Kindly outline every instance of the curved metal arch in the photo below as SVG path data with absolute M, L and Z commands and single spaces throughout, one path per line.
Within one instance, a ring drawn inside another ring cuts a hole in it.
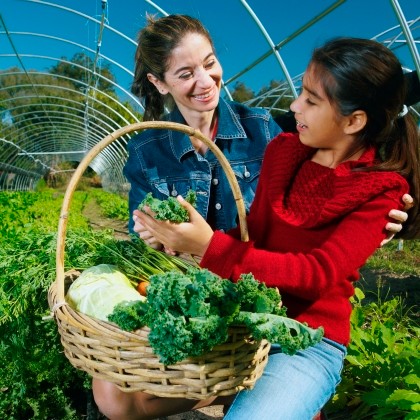
M 40 74 L 45 76 L 72 81 L 85 86 L 86 90 L 88 88 L 88 84 L 85 82 L 61 75 L 43 72 L 28 71 L 24 73 L 20 72 L 9 72 L 5 73 L 5 75 L 21 74 L 36 75 Z M 135 97 L 132 93 L 123 88 L 118 84 L 112 80 L 100 75 L 99 77 L 108 83 L 114 86 L 119 88 L 126 96 L 134 101 L 137 106 L 144 110 L 144 108 L 139 99 Z M 65 63 L 79 68 L 87 72 L 90 72 L 90 69 L 77 63 L 62 59 L 59 59 L 55 57 L 35 55 L 22 54 L 22 56 L 29 56 L 34 58 L 38 58 L 56 61 Z M 123 107 L 133 118 L 137 119 L 130 109 L 122 105 L 121 98 L 114 98 L 105 92 L 93 87 L 94 90 L 114 99 L 114 101 Z M 5 56 L 10 56 L 10 54 L 2 54 Z M 4 73 L 0 73 L 0 78 L 3 74 Z M 79 91 L 78 94 L 82 94 Z M 38 84 L 33 84 L 36 86 Z
M 49 95 L 46 97 L 54 99 L 61 100 L 65 99 L 65 104 L 61 104 L 56 102 L 54 103 L 44 103 L 43 106 L 46 107 L 56 107 L 54 108 L 60 107 L 67 108 L 79 112 L 83 112 L 84 106 L 78 108 L 72 107 L 65 105 L 68 103 L 74 103 L 80 105 L 84 105 L 80 102 L 70 98 L 66 98 L 59 96 L 53 96 Z M 115 121 L 108 115 L 104 113 L 99 109 L 95 109 L 95 114 L 99 114 L 100 118 L 104 118 L 100 120 L 104 123 L 104 120 L 109 120 L 115 123 Z M 7 111 L 14 111 L 20 108 L 24 108 L 29 105 L 25 104 L 23 105 L 18 105 L 9 107 Z M 118 114 L 118 115 L 125 123 L 128 120 L 122 116 Z M 41 106 L 41 104 L 33 103 L 30 105 L 35 108 L 37 105 Z M 3 101 L 6 102 L 13 101 L 15 98 L 11 98 Z M 18 117 L 20 114 L 15 115 Z
M 82 133 L 79 125 L 75 125 L 67 119 L 62 124 L 62 126 L 65 130 L 65 138 L 67 143 L 69 143 L 65 149 L 61 148 L 56 152 L 68 152 L 72 150 L 73 146 L 80 147 L 80 134 Z M 127 155 L 125 146 L 127 141 L 124 136 L 112 144 L 108 149 L 104 151 L 104 155 L 98 156 L 97 160 L 100 161 L 103 157 L 108 155 L 110 162 L 117 158 L 117 161 L 122 161 L 126 159 Z M 99 141 L 108 133 L 104 131 L 102 132 L 98 132 L 95 136 L 95 133 L 89 132 L 87 143 L 88 147 L 81 151 L 82 153 L 86 153 Z M 42 129 L 42 134 L 33 136 L 36 140 L 36 144 L 43 143 L 45 141 L 48 146 L 52 144 L 46 140 L 57 135 L 53 129 L 51 134 Z M 38 126 L 44 128 L 44 122 L 39 122 L 32 124 L 35 130 Z M 29 154 L 36 155 L 43 152 L 36 152 L 27 150 L 26 153 Z M 78 140 L 72 140 L 73 136 Z M 68 147 L 71 150 L 67 150 Z
M 47 109 L 50 106 L 54 106 L 55 109 L 51 110 L 48 114 L 52 115 L 56 113 L 67 115 L 69 115 L 69 117 L 83 120 L 83 117 L 78 115 L 82 109 L 68 106 L 61 104 L 46 104 Z M 14 117 L 16 121 L 15 124 L 18 125 L 21 121 L 17 121 L 28 115 L 29 116 L 33 113 L 27 112 L 17 113 L 16 111 L 20 108 L 26 108 L 26 105 L 20 105 L 10 109 L 10 111 L 14 111 Z M 115 128 L 107 122 L 107 120 L 113 121 L 109 116 L 97 110 L 96 111 L 103 119 L 100 121 L 107 126 L 110 130 Z M 56 108 L 63 108 L 65 111 L 60 111 Z M 95 124 L 95 120 L 92 122 L 99 127 L 102 126 Z M 30 121 L 30 116 L 29 118 L 24 121 Z M 35 103 L 32 107 L 36 107 Z M 65 112 L 66 109 L 70 112 Z
M 58 134 L 64 136 L 66 139 L 68 136 L 68 131 L 71 127 L 75 133 L 85 136 L 85 131 L 82 126 L 78 124 L 74 124 L 73 120 L 69 118 L 60 118 L 52 116 L 51 119 L 61 122 L 61 128 L 60 132 L 53 128 L 48 130 L 44 121 L 38 121 L 34 116 L 28 119 L 29 122 L 34 121 L 31 125 L 31 129 L 29 132 L 33 132 L 33 137 L 35 141 L 32 144 L 39 146 L 39 140 L 47 135 L 56 137 Z M 90 130 L 89 137 L 95 140 L 100 137 L 107 132 L 103 129 L 101 133 L 95 133 L 96 128 Z M 27 135 L 28 131 L 24 126 L 16 129 L 16 135 L 18 136 L 21 132 Z M 47 144 L 46 146 L 51 149 L 51 144 Z M 28 143 L 29 146 L 31 143 Z
M 20 0 L 23 1 L 48 6 L 66 11 L 82 17 L 99 25 L 102 23 L 100 21 L 90 16 L 80 12 L 78 10 L 67 7 L 60 5 L 47 2 L 40 0 Z M 130 38 L 123 33 L 110 26 L 105 23 L 104 27 L 108 29 L 122 38 L 135 45 L 136 47 L 137 43 L 134 40 Z
M 240 0 L 242 4 L 249 13 L 263 34 L 271 49 L 250 64 L 246 66 L 239 72 L 229 78 L 225 83 L 227 85 L 231 83 L 272 55 L 274 53 L 281 69 L 285 75 L 291 91 L 294 97 L 297 97 L 297 92 L 287 69 L 278 51 L 285 45 L 301 33 L 331 12 L 347 0 L 338 0 L 332 5 L 312 19 L 284 40 L 275 45 L 267 31 L 255 13 L 245 0 Z
M 43 38 L 65 43 L 71 45 L 75 46 L 94 54 L 95 50 L 85 45 L 67 39 L 45 34 L 33 32 L 13 31 L 9 31 L 10 36 L 11 35 L 26 36 Z M 134 76 L 134 73 L 128 69 L 118 62 L 103 54 L 100 54 L 100 58 L 114 65 L 132 77 Z M 0 54 L 0 56 L 8 56 L 8 54 Z M 0 31 L 0 34 L 5 33 L 4 31 Z
M 69 118 L 76 119 L 80 120 L 80 123 L 84 123 L 84 116 L 79 115 L 83 110 L 83 109 L 61 104 L 53 103 L 55 104 L 44 104 L 44 108 L 48 110 L 49 106 L 55 108 L 49 111 L 49 115 L 53 115 L 56 113 L 62 113 L 69 116 Z M 106 114 L 105 114 L 99 110 L 95 110 L 97 117 L 90 121 L 91 126 L 93 125 L 94 127 L 103 128 L 103 125 L 107 126 L 110 130 L 114 130 L 115 128 L 120 126 Z M 26 116 L 32 115 L 33 112 L 26 111 L 21 113 L 15 112 L 21 108 L 26 109 L 28 105 L 19 105 L 8 109 L 13 112 L 15 122 L 14 127 L 18 126 L 24 123 L 19 121 Z M 62 108 L 70 112 L 60 111 L 56 108 Z M 32 104 L 31 107 L 36 108 L 39 104 Z M 24 121 L 27 122 L 33 117 L 29 117 Z M 101 121 L 101 124 L 98 124 L 97 121 Z M 71 101 L 76 103 L 76 101 Z
M 377 41 L 382 43 L 390 49 L 399 48 L 403 46 L 407 46 L 407 42 L 404 38 L 402 39 L 403 34 L 399 25 L 389 28 L 372 38 Z M 283 81 L 276 87 L 250 100 L 245 102 L 249 106 L 263 106 L 264 101 L 275 96 L 279 100 L 284 97 L 292 98 L 290 99 L 293 100 L 293 96 L 287 82 Z M 296 89 L 300 89 L 303 72 L 293 78 L 292 81 Z M 270 111 L 278 111 L 283 112 L 286 110 L 273 106 L 269 107 Z M 408 26 L 413 26 L 413 23 L 419 21 L 420 17 L 408 22 Z M 416 45 L 420 45 L 420 41 L 413 38 L 414 42 L 414 47 L 418 53 Z M 419 117 L 419 112 L 413 107 L 411 107 L 412 111 Z M 413 31 L 420 29 L 420 26 L 412 28 Z M 393 31 L 397 34 L 392 35 Z M 416 71 L 420 74 L 419 70 Z
M 113 108 L 107 104 L 102 102 L 95 97 L 92 97 L 92 100 L 99 105 L 104 107 L 108 109 L 111 114 L 116 114 L 122 120 L 128 124 L 128 120 L 120 114 Z M 35 86 L 51 89 L 56 89 L 59 91 L 61 90 L 69 92 L 77 92 L 79 95 L 84 96 L 78 92 L 65 86 L 54 85 L 42 84 L 38 84 Z M 65 101 L 69 100 L 65 97 L 48 95 L 42 94 L 36 95 L 26 95 L 17 99 L 40 98 L 53 98 Z M 119 106 L 120 102 L 118 102 L 118 99 L 101 91 L 96 91 L 103 95 Z M 16 101 L 16 98 L 7 98 L 2 101 L 7 102 Z M 23 88 L 27 87 L 31 87 L 31 85 L 21 85 L 16 85 L 12 87 L 19 87 Z M 130 113 L 133 117 L 134 120 L 138 120 L 137 117 Z M 90 106 L 90 109 L 96 111 L 96 108 Z
M 11 147 L 19 150 L 20 151 L 17 153 L 22 153 L 26 155 L 29 159 L 33 160 L 33 162 L 38 164 L 46 169 L 52 169 L 46 165 L 45 164 L 45 163 L 36 158 L 31 154 L 28 153 L 23 149 L 14 143 L 3 138 L 0 138 L 0 143 L 4 144 L 4 143 Z M 10 154 L 6 156 L 9 159 L 7 164 L 10 165 Z M 1 160 L 0 167 L 4 164 Z M 35 173 L 39 173 L 37 172 L 32 172 Z
M 65 121 L 69 121 L 69 126 L 65 128 L 65 136 L 67 139 L 69 132 L 69 127 L 75 128 L 74 132 L 78 134 L 79 144 L 76 146 L 85 146 L 86 142 L 85 133 L 83 125 L 79 124 L 74 124 L 74 117 L 78 118 L 82 121 L 82 117 L 78 116 L 73 116 L 72 115 L 73 119 L 66 118 Z M 108 134 L 101 125 L 97 125 L 96 133 L 92 131 L 94 127 L 91 128 L 88 133 L 88 137 L 92 139 L 90 142 L 88 138 L 87 144 L 92 146 L 105 135 Z M 39 122 L 31 125 L 34 132 L 38 126 L 43 128 L 46 124 L 43 122 Z M 124 137 L 120 139 L 121 146 L 125 151 L 125 146 L 128 141 Z M 25 131 L 26 127 L 21 128 L 15 128 L 15 136 L 19 138 L 19 130 Z M 37 145 L 40 139 L 37 134 L 35 137 Z M 44 136 L 50 135 L 50 134 L 43 129 Z M 52 130 L 54 136 L 57 136 L 57 133 L 55 129 Z M 83 135 L 83 144 L 81 144 L 80 139 L 81 135 Z M 109 125 L 110 131 L 115 130 L 115 128 Z M 47 146 L 51 149 L 51 144 L 47 142 Z M 125 156 L 125 153 L 118 153 L 122 156 Z M 50 114 L 52 119 L 54 114 Z

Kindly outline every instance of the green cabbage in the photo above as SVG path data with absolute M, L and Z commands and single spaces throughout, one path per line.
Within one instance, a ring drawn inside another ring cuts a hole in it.
M 112 313 L 115 306 L 119 303 L 123 301 L 146 300 L 135 289 L 128 278 L 113 265 L 101 264 L 84 270 L 80 276 L 70 286 L 66 296 L 66 300 L 73 309 L 85 314 L 104 321 L 108 321 L 108 315 Z

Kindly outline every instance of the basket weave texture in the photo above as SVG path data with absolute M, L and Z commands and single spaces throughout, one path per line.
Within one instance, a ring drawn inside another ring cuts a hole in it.
M 228 340 L 201 357 L 190 358 L 169 366 L 160 363 L 158 355 L 154 354 L 148 340 L 149 329 L 145 327 L 133 332 L 124 331 L 112 324 L 95 319 L 72 309 L 65 300 L 65 294 L 70 284 L 80 273 L 72 271 L 65 272 L 64 261 L 65 236 L 71 199 L 79 180 L 89 165 L 92 159 L 111 143 L 129 132 L 152 128 L 171 129 L 184 132 L 201 140 L 213 151 L 223 167 L 230 183 L 238 209 L 242 241 L 248 240 L 244 206 L 241 193 L 235 177 L 225 157 L 213 143 L 199 132 L 185 125 L 167 122 L 146 122 L 129 125 L 107 136 L 92 149 L 80 163 L 68 185 L 63 202 L 58 230 L 56 263 L 57 267 L 56 279 L 49 289 L 48 298 L 49 305 L 54 315 L 66 357 L 75 368 L 85 371 L 93 377 L 114 383 L 120 389 L 125 392 L 143 391 L 161 397 L 204 399 L 214 396 L 232 395 L 242 389 L 252 389 L 256 381 L 262 374 L 267 361 L 270 344 L 266 341 L 254 341 L 245 328 L 237 325 L 229 330 Z

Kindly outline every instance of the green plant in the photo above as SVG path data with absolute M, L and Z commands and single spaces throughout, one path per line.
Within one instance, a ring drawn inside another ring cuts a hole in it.
M 351 318 L 351 342 L 349 346 L 341 381 L 335 396 L 329 407 L 331 411 L 347 410 L 346 418 L 357 419 L 418 419 L 420 415 L 420 379 L 418 375 L 420 371 L 420 330 L 411 319 L 409 310 L 404 310 L 403 303 L 399 297 L 384 301 L 374 302 L 364 306 L 362 302 L 365 296 L 360 289 L 356 289 L 356 293 L 353 299 L 353 310 Z
M 101 190 L 90 190 L 89 194 L 92 198 L 96 200 L 100 207 L 103 215 L 108 218 L 113 218 L 119 220 L 127 220 L 129 216 L 128 199 L 125 197 L 112 193 Z
M 0 192 L 0 217 L 2 221 L 0 228 L 0 418 L 15 420 L 28 419 L 51 419 L 76 420 L 87 406 L 82 408 L 76 401 L 85 401 L 90 392 L 90 382 L 85 374 L 74 369 L 64 356 L 56 325 L 52 322 L 43 321 L 43 317 L 49 314 L 47 299 L 48 288 L 55 278 L 56 229 L 61 208 L 62 194 L 46 191 L 41 193 L 25 192 Z M 69 222 L 72 226 L 86 229 L 86 222 L 77 210 L 82 208 L 84 198 L 79 193 L 74 201 L 75 216 L 70 216 Z
M 420 276 L 420 240 L 408 240 L 400 242 L 399 240 L 392 240 L 385 246 L 380 248 L 371 256 L 367 262 L 366 267 L 373 270 L 391 271 L 392 273 L 404 275 L 415 275 Z
M 189 216 L 188 212 L 180 203 L 176 198 L 171 196 L 166 199 L 162 200 L 153 197 L 152 193 L 148 192 L 145 197 L 138 207 L 141 212 L 146 205 L 155 213 L 154 216 L 157 220 L 168 220 L 175 223 L 188 222 L 189 220 Z M 196 200 L 196 194 L 194 190 L 189 190 L 186 195 L 185 200 L 193 206 L 195 206 Z

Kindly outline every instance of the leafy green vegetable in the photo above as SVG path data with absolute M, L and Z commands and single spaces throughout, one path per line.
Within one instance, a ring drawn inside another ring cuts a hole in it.
M 66 296 L 67 301 L 71 307 L 87 315 L 106 321 L 108 320 L 108 315 L 111 314 L 115 305 L 123 301 L 145 300 L 145 298 L 138 293 L 127 277 L 113 266 L 108 264 L 100 264 L 85 270 L 70 286 Z
M 238 315 L 235 320 L 238 324 L 247 326 L 251 334 L 255 339 L 260 340 L 265 339 L 272 343 L 280 344 L 282 351 L 286 354 L 293 355 L 299 350 L 309 347 L 319 342 L 323 336 L 323 328 L 313 329 L 293 319 L 278 315 L 262 313 L 256 313 L 241 311 Z
M 245 325 L 256 340 L 265 339 L 271 342 L 281 344 L 283 351 L 288 354 L 293 354 L 298 350 L 315 344 L 321 340 L 323 333 L 322 328 L 315 330 L 285 316 L 285 308 L 281 308 L 281 298 L 278 291 L 259 282 L 250 274 L 243 275 L 236 284 L 220 277 L 207 270 L 190 267 L 186 272 L 172 271 L 151 276 L 147 296 L 147 301 L 141 308 L 141 313 L 138 317 L 132 307 L 119 306 L 109 319 L 124 329 L 136 329 L 146 324 L 150 329 L 149 342 L 155 353 L 160 356 L 160 361 L 166 365 L 170 365 L 190 357 L 200 356 L 208 352 L 215 346 L 227 341 L 229 327 L 235 325 Z M 130 322 L 126 322 L 126 317 L 130 317 Z M 146 308 L 146 314 L 142 312 Z
M 128 331 L 132 331 L 146 325 L 146 320 L 142 321 L 147 313 L 147 303 L 143 300 L 136 300 L 132 301 L 123 301 L 114 306 L 112 313 L 108 316 L 108 320 L 117 324 L 122 329 Z
M 256 281 L 252 274 L 243 274 L 238 282 L 236 286 L 239 296 L 241 304 L 241 311 L 244 311 L 260 313 L 270 313 L 280 315 L 286 315 L 286 308 L 281 306 L 281 297 L 277 288 L 268 288 L 264 283 Z
M 225 342 L 228 336 L 228 328 L 233 317 L 239 310 L 239 304 L 233 283 L 224 280 L 207 270 L 190 269 L 187 273 L 169 272 L 162 275 L 155 275 L 151 277 L 147 295 L 147 301 L 149 306 L 148 317 L 148 326 L 150 327 L 149 340 L 152 347 L 164 364 L 170 365 L 192 356 L 199 356 L 211 350 L 215 345 Z
M 117 240 L 112 237 L 106 236 L 106 232 L 102 237 L 97 233 L 94 235 L 85 235 L 77 237 L 77 247 L 82 241 L 85 249 L 82 251 L 87 257 L 86 263 L 81 266 L 79 261 L 75 264 L 68 265 L 80 269 L 85 269 L 93 265 L 97 265 L 103 263 L 114 265 L 131 280 L 138 282 L 139 279 L 147 280 L 151 275 L 173 270 L 185 272 L 188 267 L 193 266 L 197 266 L 196 262 L 186 260 L 179 257 L 166 254 L 147 246 L 144 241 L 137 236 L 132 235 L 131 240 Z
M 139 211 L 143 211 L 144 206 L 148 206 L 155 214 L 155 218 L 159 220 L 168 220 L 175 223 L 188 222 L 189 220 L 189 216 L 188 212 L 179 202 L 175 197 L 169 197 L 165 200 L 161 200 L 153 197 L 152 193 L 148 193 L 138 207 Z M 196 201 L 196 194 L 194 190 L 189 190 L 186 195 L 185 200 L 195 207 Z

